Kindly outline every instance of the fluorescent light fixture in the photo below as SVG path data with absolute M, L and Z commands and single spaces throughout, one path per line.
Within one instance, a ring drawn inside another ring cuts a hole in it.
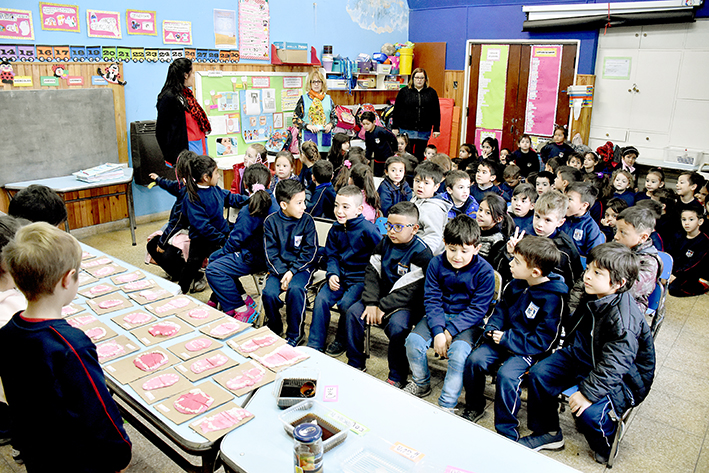
M 653 13 L 690 10 L 703 4 L 703 0 L 663 0 L 657 1 L 617 2 L 585 4 L 567 4 L 523 6 L 523 12 L 527 14 L 527 21 L 549 20 L 594 16 L 608 14 L 609 7 L 611 14 L 619 15 L 643 13 Z

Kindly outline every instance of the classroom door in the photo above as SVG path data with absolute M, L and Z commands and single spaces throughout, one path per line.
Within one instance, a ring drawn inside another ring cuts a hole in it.
M 533 43 L 517 43 L 509 45 L 504 96 L 504 107 L 500 148 L 515 150 L 520 136 L 525 132 L 525 118 L 530 72 L 530 62 Z M 478 108 L 478 95 L 481 57 L 484 43 L 470 43 L 468 66 L 469 70 L 468 99 L 466 113 L 467 120 L 464 134 L 466 143 L 474 143 L 476 130 L 476 116 Z M 577 44 L 565 44 L 558 42 L 562 47 L 561 65 L 559 82 L 556 98 L 556 105 L 555 124 L 568 125 L 570 112 L 567 96 L 565 92 L 568 86 L 574 84 Z

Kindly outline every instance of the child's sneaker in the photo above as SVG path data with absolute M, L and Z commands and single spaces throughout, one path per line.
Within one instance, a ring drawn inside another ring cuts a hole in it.
M 423 386 L 418 386 L 415 382 L 411 381 L 402 389 L 406 392 L 412 394 L 417 397 L 421 398 L 425 397 L 431 393 L 431 388 L 430 384 Z
M 398 389 L 403 389 L 404 387 L 403 383 L 402 383 L 398 381 L 394 381 L 388 378 L 387 378 L 386 382 L 394 387 Z
M 235 311 L 233 317 L 237 320 L 246 323 L 251 323 L 248 321 L 253 320 L 256 313 L 254 309 L 250 307 L 246 307 L 248 308 L 244 311 Z
M 558 450 L 564 448 L 564 440 L 561 429 L 557 433 L 553 434 L 549 433 L 541 434 L 534 434 L 524 437 L 519 440 L 519 443 L 535 451 L 546 450 Z
M 461 417 L 471 422 L 475 423 L 483 417 L 485 412 L 484 410 L 478 411 L 471 409 L 467 408 L 466 407 L 461 415 Z
M 244 299 L 245 304 L 250 307 L 254 309 L 256 309 L 258 308 L 257 304 L 250 295 L 247 295 Z
M 287 343 L 293 347 L 298 347 L 296 346 L 303 345 L 306 341 L 306 339 L 304 334 L 300 334 L 297 339 L 286 339 Z
M 338 357 L 345 353 L 346 349 L 345 345 L 336 340 L 335 340 L 326 348 L 325 353 L 332 357 Z

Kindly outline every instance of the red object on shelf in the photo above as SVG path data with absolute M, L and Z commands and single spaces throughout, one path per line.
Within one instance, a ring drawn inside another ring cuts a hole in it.
M 275 45 L 271 43 L 271 64 L 276 65 L 306 65 L 321 66 L 321 62 L 317 59 L 317 54 L 314 47 L 311 46 L 311 63 L 285 63 L 281 61 L 278 57 L 277 53 L 277 49 Z

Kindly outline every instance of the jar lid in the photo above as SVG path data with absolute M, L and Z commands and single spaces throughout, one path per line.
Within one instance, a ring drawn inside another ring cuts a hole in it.
M 322 431 L 320 427 L 315 424 L 306 423 L 296 426 L 293 433 L 295 439 L 301 442 L 310 443 L 315 441 L 319 439 L 322 435 Z

